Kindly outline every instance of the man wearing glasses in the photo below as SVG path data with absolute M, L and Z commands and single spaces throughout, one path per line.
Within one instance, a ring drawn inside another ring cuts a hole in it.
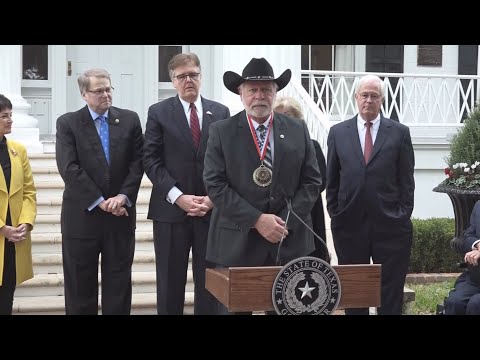
M 56 157 L 58 169 L 65 183 L 61 215 L 62 247 L 66 314 L 98 314 L 98 260 L 101 253 L 102 314 L 130 314 L 132 293 L 131 270 L 134 256 L 136 215 L 135 205 L 143 173 L 142 159 L 143 153 L 143 136 L 139 116 L 133 111 L 112 107 L 113 89 L 109 73 L 103 69 L 90 69 L 81 74 L 78 79 L 80 93 L 87 105 L 80 110 L 62 115 L 57 121 L 56 144 Z
M 215 314 L 215 303 L 211 294 L 205 289 L 206 247 L 211 211 L 213 205 L 206 193 L 202 178 L 204 158 L 209 132 L 209 127 L 213 122 L 230 117 L 230 113 L 227 107 L 219 103 L 205 99 L 200 94 L 202 79 L 200 62 L 196 54 L 184 53 L 173 57 L 168 65 L 169 74 L 177 95 L 153 105 L 149 108 L 145 134 L 144 159 L 145 172 L 153 184 L 148 216 L 153 222 L 153 231 L 156 260 L 157 290 L 157 306 L 158 314 L 183 314 L 190 248 L 192 253 L 192 262 L 194 282 L 194 314 Z
M 384 83 L 377 75 L 365 75 L 357 84 L 355 97 L 359 113 L 353 118 L 332 126 L 328 135 L 327 176 L 326 196 L 327 202 L 327 209 L 331 218 L 331 230 L 339 264 L 369 264 L 372 257 L 373 263 L 382 264 L 381 283 L 381 306 L 378 310 L 378 314 L 401 314 L 403 302 L 403 289 L 408 268 L 413 232 L 410 218 L 414 204 L 414 152 L 408 127 L 383 116 L 381 112 L 381 107 L 384 97 Z M 346 309 L 346 314 L 368 314 L 368 309 Z

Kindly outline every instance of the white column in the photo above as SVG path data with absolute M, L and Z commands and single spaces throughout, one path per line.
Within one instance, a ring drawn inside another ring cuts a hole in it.
M 214 96 L 221 102 L 230 108 L 231 114 L 235 114 L 243 109 L 243 105 L 240 100 L 239 96 L 229 91 L 223 84 L 223 75 L 225 71 L 233 71 L 241 75 L 244 68 L 252 58 L 259 58 L 264 57 L 270 64 L 274 71 L 274 75 L 277 79 L 286 69 L 290 69 L 295 77 L 299 80 L 301 72 L 301 45 L 221 45 L 215 47 L 214 54 L 216 74 L 215 78 L 219 80 L 220 85 L 216 83 L 215 86 L 221 85 L 222 91 Z
M 158 45 L 143 45 L 144 51 L 144 58 L 143 81 L 143 89 L 144 93 L 143 102 L 143 113 L 139 113 L 144 131 L 148 115 L 148 108 L 159 100 L 159 84 L 158 80 L 159 76 L 158 61 L 159 61 L 158 52 Z
M 21 45 L 0 45 L 0 93 L 4 94 L 12 102 L 13 122 L 12 133 L 7 137 L 20 141 L 26 146 L 29 153 L 43 153 L 43 147 L 39 140 L 39 135 L 38 120 L 28 114 L 31 106 L 21 95 L 22 68 Z
M 67 108 L 66 103 L 67 105 L 67 70 L 66 49 L 66 45 L 51 45 L 52 50 L 51 66 L 52 70 L 50 76 L 52 87 L 52 99 L 51 124 L 50 134 L 56 134 L 56 120 L 62 115 L 66 113 Z

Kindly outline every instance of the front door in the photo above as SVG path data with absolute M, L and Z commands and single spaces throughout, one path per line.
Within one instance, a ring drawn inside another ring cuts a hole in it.
M 143 83 L 142 72 L 144 61 L 143 56 L 144 50 L 142 45 L 67 45 L 67 60 L 69 65 L 69 69 L 67 79 L 67 112 L 75 111 L 85 106 L 86 104 L 79 92 L 77 80 L 78 76 L 87 69 L 96 67 L 103 68 L 111 74 L 111 83 L 114 88 L 113 97 L 113 105 L 117 107 L 129 109 L 137 112 L 141 118 L 144 112 L 143 105 Z
M 403 73 L 404 69 L 404 49 L 403 45 L 366 45 L 366 72 L 387 73 Z M 393 104 L 391 98 L 392 94 L 386 93 L 385 98 L 384 107 L 391 107 Z M 398 78 L 390 78 L 390 83 L 394 93 L 398 82 Z M 393 108 L 389 118 L 398 120 L 398 114 L 394 107 Z M 399 93 L 397 93 L 396 100 L 400 107 Z

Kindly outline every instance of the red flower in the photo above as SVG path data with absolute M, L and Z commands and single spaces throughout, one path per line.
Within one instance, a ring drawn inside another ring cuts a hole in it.
M 450 175 L 452 173 L 450 169 L 448 168 L 450 167 L 446 167 L 444 170 L 445 175 Z

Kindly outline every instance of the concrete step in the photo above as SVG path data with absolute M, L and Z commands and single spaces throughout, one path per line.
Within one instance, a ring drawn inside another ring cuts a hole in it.
M 51 154 L 55 154 L 56 149 L 55 148 L 55 141 L 42 141 L 43 147 L 43 152 L 46 153 Z
M 64 274 L 36 274 L 33 278 L 16 287 L 15 297 L 27 297 L 50 296 L 64 296 Z M 132 272 L 132 292 L 136 294 L 145 293 L 156 293 L 156 271 L 146 271 L 144 272 Z M 191 270 L 187 270 L 187 278 L 186 291 L 191 293 L 194 289 L 193 278 L 193 274 Z M 101 283 L 101 275 L 99 274 L 98 279 L 100 285 Z
M 59 196 L 37 196 L 37 215 L 60 215 L 61 211 L 62 199 L 62 195 L 60 191 Z M 150 200 L 150 191 L 142 191 L 138 194 L 136 206 L 137 214 L 147 214 Z
M 59 173 L 56 163 L 55 162 L 53 166 L 41 165 L 36 164 L 35 166 L 31 164 L 31 168 L 35 183 L 50 182 L 59 182 L 63 183 L 63 180 Z M 148 177 L 144 173 L 142 181 L 145 182 L 149 181 Z
M 32 256 L 34 274 L 63 274 L 62 257 L 62 253 L 34 253 Z M 134 256 L 134 260 L 132 268 L 132 272 L 155 271 L 156 266 L 155 263 L 155 253 L 152 251 L 142 251 L 136 250 Z
M 62 196 L 64 188 L 64 181 L 37 181 L 34 176 L 35 185 L 37 190 L 37 197 L 49 197 Z M 152 184 L 148 178 L 144 177 L 142 180 L 140 187 L 140 190 L 147 189 L 151 191 Z
M 48 296 L 26 297 L 20 297 L 16 296 L 14 299 L 13 312 L 14 315 L 65 315 L 64 296 Z M 132 315 L 153 315 L 157 314 L 156 307 L 156 293 L 136 293 L 132 295 Z M 185 297 L 185 301 L 184 314 L 189 315 L 193 314 L 193 292 L 186 292 Z M 101 303 L 99 300 L 99 313 L 101 313 Z
M 44 233 L 61 233 L 60 214 L 38 214 L 36 218 L 34 230 L 32 231 L 32 235 L 35 233 L 41 234 Z M 147 218 L 147 213 L 137 214 L 136 230 L 138 231 L 145 232 L 152 231 L 153 227 L 153 222 Z
M 61 251 L 57 253 L 33 253 L 32 257 L 34 274 L 63 274 L 62 256 Z M 155 255 L 154 251 L 145 250 L 145 251 L 135 249 L 134 259 L 132 267 L 132 272 L 152 272 L 156 270 Z M 192 255 L 190 251 L 188 270 L 192 270 Z M 99 259 L 101 262 L 101 255 Z
M 33 154 L 35 153 L 29 153 L 28 155 L 29 159 L 29 162 L 32 168 L 41 167 L 51 167 L 49 168 L 57 167 L 55 153 L 39 153 Z
M 61 249 L 62 237 L 61 233 L 42 233 L 32 232 L 32 254 L 42 253 L 53 254 L 61 253 Z M 136 231 L 136 236 L 135 251 L 154 251 L 153 236 L 152 231 L 143 232 L 141 231 Z

